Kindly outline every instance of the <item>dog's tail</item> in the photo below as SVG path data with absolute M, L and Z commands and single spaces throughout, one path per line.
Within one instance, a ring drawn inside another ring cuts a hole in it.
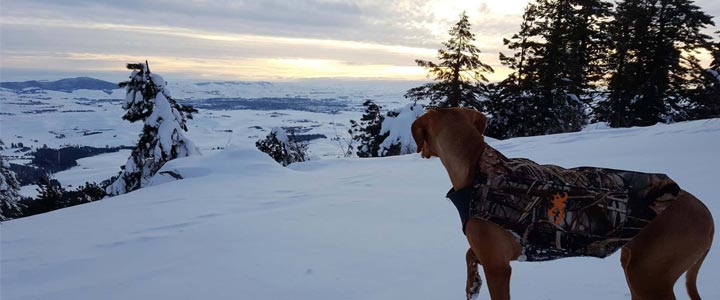
M 710 250 L 710 245 L 702 256 L 687 270 L 686 275 L 686 286 L 687 292 L 691 300 L 701 300 L 697 287 L 697 276 L 703 262 Z M 714 236 L 714 232 L 713 234 L 710 236 Z M 710 243 L 712 245 L 712 239 Z

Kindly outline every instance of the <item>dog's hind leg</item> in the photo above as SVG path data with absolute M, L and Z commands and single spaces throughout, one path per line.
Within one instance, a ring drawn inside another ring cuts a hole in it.
M 632 281 L 629 279 L 628 274 L 628 270 L 629 264 L 631 257 L 631 252 L 629 248 L 625 247 L 623 247 L 621 251 L 621 264 L 625 274 L 626 280 L 627 283 L 631 293 L 631 300 L 641 300 L 637 295 L 637 294 L 634 290 L 634 280 Z
M 698 201 L 694 203 L 701 208 L 698 209 L 706 212 L 706 222 L 705 227 L 707 231 L 707 249 L 704 253 L 686 272 L 686 286 L 687 292 L 691 300 L 701 300 L 697 287 L 697 276 L 702 264 L 710 250 L 713 240 L 715 231 L 714 226 L 714 221 L 712 220 L 712 216 L 706 206 Z M 693 199 L 697 199 L 692 195 L 684 191 L 679 195 Z
M 629 247 L 623 247 L 621 254 L 621 263 L 624 270 L 627 283 L 631 293 L 632 300 L 676 300 L 673 290 L 673 286 L 680 274 L 673 274 L 669 276 L 663 272 L 662 267 L 656 262 L 651 261 L 645 258 L 642 254 L 638 255 L 633 255 L 635 251 Z
M 701 300 L 697 287 L 697 276 L 700 268 L 710 249 L 694 264 L 690 268 L 686 273 L 686 288 L 689 296 L 691 300 Z
M 466 296 L 468 300 L 470 300 L 474 297 L 479 294 L 480 289 L 482 285 L 482 280 L 478 271 L 478 266 L 479 262 L 472 251 L 472 248 L 469 248 L 466 254 L 467 277 L 466 288 Z
M 699 298 L 695 284 L 696 273 L 701 263 L 701 259 L 706 253 L 711 245 L 713 232 L 713 224 L 712 217 L 706 207 L 687 192 L 681 191 L 674 202 L 624 247 L 622 259 L 628 284 L 633 294 L 633 299 L 652 300 L 674 300 L 673 286 L 682 274 L 688 271 L 689 295 L 695 300 Z

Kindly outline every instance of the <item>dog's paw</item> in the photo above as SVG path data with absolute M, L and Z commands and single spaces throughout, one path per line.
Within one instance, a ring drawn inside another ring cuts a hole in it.
M 482 285 L 482 280 L 480 276 L 476 276 L 474 282 L 468 284 L 466 288 L 466 296 L 467 300 L 477 300 L 478 298 L 480 289 Z

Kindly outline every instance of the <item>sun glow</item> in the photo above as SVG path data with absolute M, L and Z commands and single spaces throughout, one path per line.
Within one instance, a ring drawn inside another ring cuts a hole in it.
M 316 77 L 340 77 L 420 79 L 424 73 L 421 68 L 413 66 L 412 60 L 416 58 L 428 59 L 436 53 L 435 49 L 343 40 L 295 38 L 201 31 L 183 28 L 129 25 L 124 24 L 67 22 L 62 20 L 47 20 L 9 18 L 1 20 L 0 24 L 19 26 L 63 27 L 73 29 L 113 31 L 160 35 L 186 39 L 204 40 L 223 46 L 241 47 L 248 45 L 279 49 L 286 49 L 286 54 L 279 57 L 250 57 L 234 56 L 203 58 L 181 55 L 160 56 L 156 55 L 105 54 L 76 52 L 38 52 L 34 53 L 3 51 L 3 67 L 24 67 L 36 65 L 67 67 L 71 62 L 79 63 L 80 68 L 93 71 L 117 69 L 117 64 L 146 59 L 154 61 L 156 66 L 162 67 L 166 72 L 196 70 L 202 70 L 206 76 L 220 77 L 224 76 L 265 79 L 271 78 Z M 406 57 L 407 61 L 400 61 L 399 64 L 368 62 L 359 63 L 330 58 L 326 59 L 301 57 L 293 54 L 293 49 L 299 47 L 327 52 L 350 51 L 357 53 L 372 53 L 376 56 L 385 54 Z
M 187 74 L 191 71 L 194 76 L 205 78 L 234 78 L 244 80 L 282 80 L 300 78 L 355 78 L 398 79 L 419 79 L 424 77 L 425 71 L 421 68 L 413 66 L 401 66 L 386 64 L 371 64 L 355 65 L 335 60 L 317 59 L 287 58 L 203 59 L 188 57 L 156 56 L 138 56 L 119 54 L 67 53 L 15 53 L 3 59 L 3 65 L 51 65 L 59 71 L 71 68 L 88 71 L 117 71 L 122 69 L 126 63 L 138 61 L 148 60 L 154 68 L 169 74 Z

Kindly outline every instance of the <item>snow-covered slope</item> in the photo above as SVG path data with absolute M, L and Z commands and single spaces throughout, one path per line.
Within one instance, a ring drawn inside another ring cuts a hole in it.
M 173 161 L 164 168 L 186 175 L 180 182 L 158 177 L 154 186 L 102 201 L 2 223 L 2 299 L 440 299 L 464 299 L 465 270 L 464 255 L 468 245 L 461 232 L 457 213 L 444 196 L 450 184 L 438 159 L 424 160 L 415 155 L 376 159 L 328 159 L 296 164 L 283 168 L 245 143 L 203 155 Z M 490 142 L 510 157 L 528 157 L 543 163 L 553 163 L 568 167 L 586 165 L 665 173 L 705 202 L 716 216 L 720 216 L 720 193 L 717 189 L 720 172 L 720 118 L 644 128 L 588 130 L 584 132 Z M 540 263 L 513 262 L 512 299 L 630 299 L 619 261 L 618 253 L 607 259 L 577 258 Z M 720 299 L 720 246 L 716 243 L 700 272 L 698 284 L 704 299 Z M 679 300 L 686 298 L 682 282 L 676 288 Z M 490 299 L 485 286 L 479 299 Z

